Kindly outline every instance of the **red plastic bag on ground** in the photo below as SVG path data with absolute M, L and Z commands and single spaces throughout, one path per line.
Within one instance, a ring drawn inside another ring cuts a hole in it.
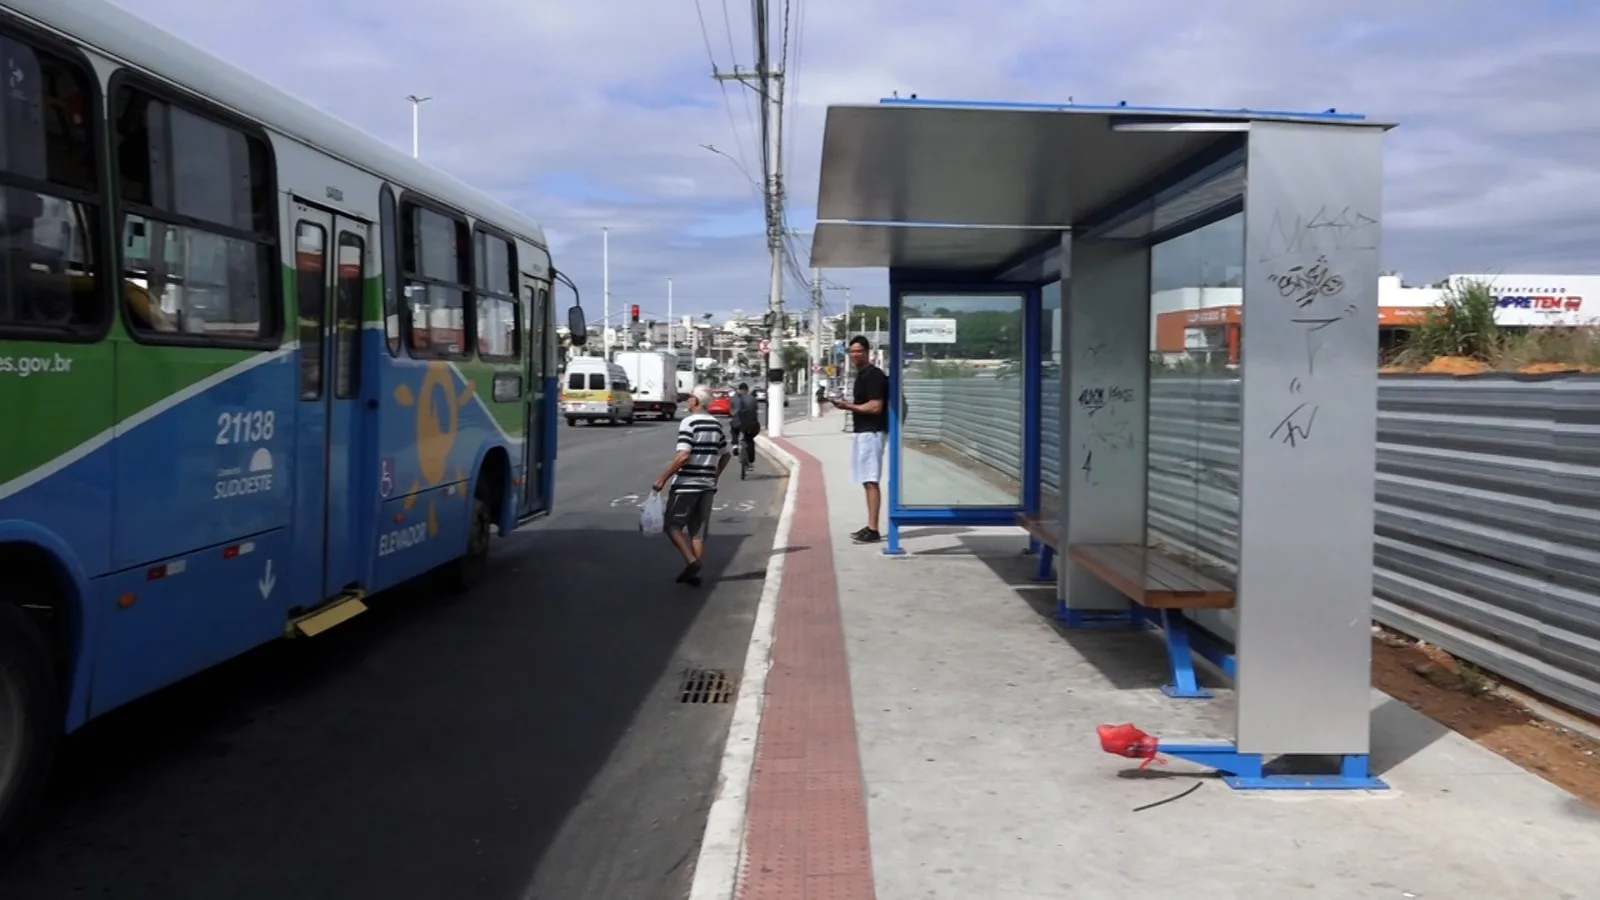
M 1153 762 L 1161 762 L 1156 757 L 1158 750 L 1158 739 L 1146 733 L 1130 723 L 1115 725 L 1106 724 L 1096 727 L 1102 749 L 1107 753 L 1127 758 L 1144 760 L 1138 768 L 1143 769 Z

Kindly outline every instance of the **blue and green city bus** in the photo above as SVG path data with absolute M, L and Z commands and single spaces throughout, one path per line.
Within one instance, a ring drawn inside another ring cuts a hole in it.
M 363 611 L 367 595 L 441 567 L 465 585 L 483 575 L 491 537 L 551 511 L 559 386 L 553 292 L 559 282 L 541 228 L 521 214 L 102 0 L 5 0 L 0 5 L 0 47 L 7 87 L 0 99 L 0 624 L 0 833 L 13 832 L 46 773 L 57 737 L 114 708 L 278 637 L 317 634 Z M 586 334 L 580 307 L 567 311 L 574 342 Z

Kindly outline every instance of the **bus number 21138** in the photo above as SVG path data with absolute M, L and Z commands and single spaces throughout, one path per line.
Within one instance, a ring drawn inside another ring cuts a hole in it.
M 242 413 L 222 413 L 217 420 L 218 429 L 216 445 L 270 441 L 275 433 L 275 410 L 256 410 Z

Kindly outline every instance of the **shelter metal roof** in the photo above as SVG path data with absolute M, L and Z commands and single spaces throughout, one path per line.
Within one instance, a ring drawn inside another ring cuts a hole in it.
M 1280 121 L 1389 127 L 1352 114 L 1160 108 L 974 103 L 960 101 L 886 100 L 878 104 L 830 106 L 826 119 L 817 219 L 810 264 L 824 268 L 893 266 L 975 270 L 993 269 L 1027 251 L 1049 235 L 1109 214 L 1154 181 L 1194 160 L 1220 154 L 1239 143 L 1250 121 Z

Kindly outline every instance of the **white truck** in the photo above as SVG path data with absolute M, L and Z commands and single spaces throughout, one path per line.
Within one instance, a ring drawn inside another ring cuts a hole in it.
M 620 351 L 614 354 L 614 362 L 622 367 L 627 374 L 630 382 L 636 415 L 651 414 L 665 420 L 675 419 L 678 404 L 677 355 L 663 351 Z
M 697 374 L 694 369 L 694 362 L 692 357 L 678 357 L 676 378 L 677 384 L 677 396 L 680 403 L 685 402 L 696 383 Z

